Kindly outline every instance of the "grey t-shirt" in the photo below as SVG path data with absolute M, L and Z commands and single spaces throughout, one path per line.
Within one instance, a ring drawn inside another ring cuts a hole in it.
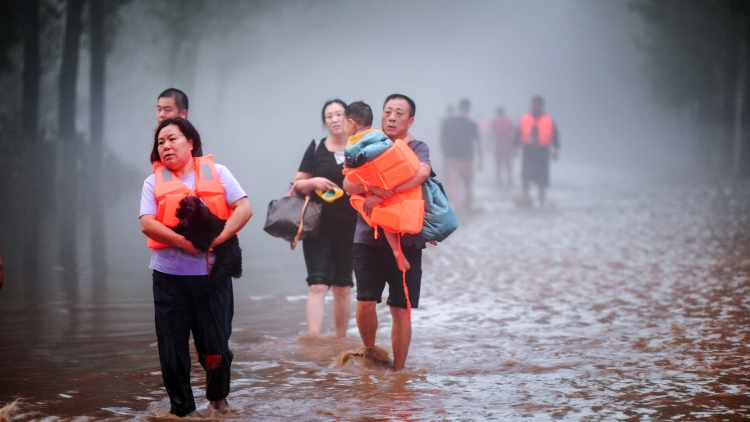
M 354 243 L 359 243 L 386 248 L 390 248 L 384 235 L 382 228 L 379 228 L 378 238 L 375 240 L 374 233 L 374 229 L 366 223 L 363 217 L 358 212 L 357 217 L 357 223 L 354 238 Z M 421 141 L 415 140 L 407 144 L 421 162 L 431 165 L 428 145 Z

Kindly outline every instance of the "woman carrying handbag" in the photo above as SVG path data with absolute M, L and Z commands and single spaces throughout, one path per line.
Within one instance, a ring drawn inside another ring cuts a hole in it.
M 302 239 L 307 274 L 308 293 L 307 312 L 308 332 L 318 336 L 322 330 L 325 296 L 329 288 L 332 288 L 334 299 L 334 318 L 336 338 L 345 338 L 351 311 L 351 303 L 350 292 L 353 285 L 352 248 L 357 213 L 350 204 L 349 198 L 340 191 L 343 184 L 343 153 L 348 139 L 344 127 L 344 112 L 347 104 L 338 99 L 325 102 L 322 112 L 322 119 L 330 135 L 319 141 L 313 141 L 306 150 L 295 178 L 294 189 L 297 194 L 302 195 L 310 194 L 310 201 L 322 204 L 319 233 L 316 237 Z

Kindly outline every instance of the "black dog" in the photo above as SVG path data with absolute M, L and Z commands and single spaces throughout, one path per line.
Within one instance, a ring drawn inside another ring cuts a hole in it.
M 176 215 L 180 222 L 173 230 L 177 233 L 182 235 L 193 244 L 195 248 L 207 253 L 212 242 L 222 231 L 227 221 L 220 219 L 210 211 L 208 207 L 196 196 L 181 199 Z M 233 236 L 224 242 L 216 246 L 213 250 L 215 260 L 209 275 L 209 281 L 214 285 L 220 280 L 228 276 L 239 278 L 242 274 L 242 261 L 241 250 L 237 236 Z

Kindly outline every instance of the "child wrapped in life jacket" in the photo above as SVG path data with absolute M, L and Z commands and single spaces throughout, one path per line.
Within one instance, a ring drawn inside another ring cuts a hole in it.
M 389 190 L 410 179 L 415 175 L 419 164 L 418 158 L 407 145 L 410 139 L 391 141 L 382 131 L 371 129 L 372 119 L 372 110 L 366 103 L 359 101 L 349 104 L 345 112 L 345 130 L 350 137 L 345 150 L 345 166 L 344 173 L 350 180 L 364 185 L 366 191 L 374 187 Z M 374 228 L 376 238 L 378 233 L 377 227 L 381 227 L 401 270 L 408 270 L 411 266 L 400 251 L 399 236 L 403 234 L 417 234 L 421 232 L 425 213 L 421 185 L 403 192 L 395 193 L 374 208 L 368 216 L 364 207 L 369 192 L 364 195 L 353 195 L 350 200 L 353 207 L 358 210 L 367 223 Z

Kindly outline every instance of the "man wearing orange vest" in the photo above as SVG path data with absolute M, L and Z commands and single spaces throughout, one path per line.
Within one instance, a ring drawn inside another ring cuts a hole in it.
M 549 115 L 544 113 L 544 99 L 540 96 L 535 96 L 532 100 L 532 110 L 521 117 L 515 142 L 516 147 L 522 145 L 523 149 L 522 169 L 523 199 L 525 204 L 530 205 L 531 201 L 529 193 L 531 183 L 537 184 L 539 193 L 540 207 L 544 207 L 546 199 L 546 190 L 549 184 L 549 172 L 550 152 L 553 159 L 557 159 L 560 146 L 557 126 Z
M 378 319 L 375 306 L 380 302 L 386 283 L 389 287 L 388 303 L 393 318 L 392 333 L 393 367 L 397 370 L 403 369 L 411 340 L 411 324 L 408 311 L 408 303 L 413 308 L 418 308 L 421 280 L 421 263 L 422 249 L 415 247 L 402 247 L 403 255 L 411 266 L 405 273 L 405 282 L 408 287 L 408 302 L 402 282 L 402 273 L 380 227 L 377 239 L 373 230 L 359 213 L 353 244 L 354 271 L 356 277 L 357 299 L 356 321 L 364 345 L 370 352 L 374 351 Z M 372 195 L 368 196 L 363 207 L 366 212 L 370 216 L 373 208 L 385 199 L 422 185 L 432 173 L 429 156 L 429 147 L 423 142 L 416 140 L 409 140 L 407 145 L 419 159 L 416 175 L 402 183 L 387 190 L 372 186 L 368 188 Z M 392 94 L 386 98 L 383 109 L 382 120 L 382 131 L 393 141 L 398 139 L 407 140 L 408 131 L 414 120 L 415 104 L 409 97 L 401 94 Z M 346 178 L 343 185 L 345 191 L 351 195 L 366 193 L 364 185 L 355 183 Z

